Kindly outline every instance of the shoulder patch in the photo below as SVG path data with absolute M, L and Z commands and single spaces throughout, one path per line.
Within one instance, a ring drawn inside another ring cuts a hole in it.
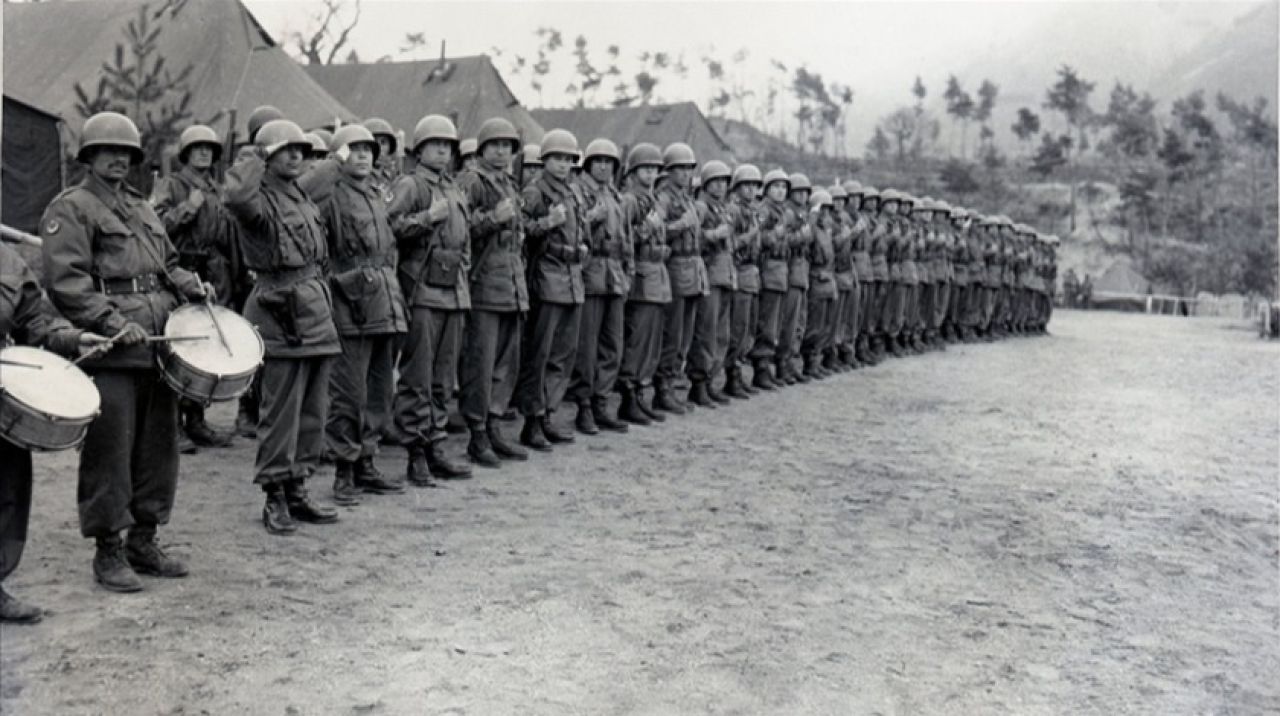
M 60 229 L 60 222 L 55 218 L 49 218 L 45 223 L 43 228 L 46 235 L 52 235 L 57 233 Z

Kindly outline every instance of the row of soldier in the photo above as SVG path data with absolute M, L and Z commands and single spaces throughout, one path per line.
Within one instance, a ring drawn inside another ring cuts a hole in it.
M 292 534 L 299 522 L 332 523 L 338 512 L 315 499 L 306 486 L 327 450 L 334 458 L 333 502 L 356 506 L 365 493 L 388 494 L 470 476 L 471 468 L 443 450 L 452 399 L 468 430 L 468 461 L 490 468 L 575 439 L 553 416 L 567 399 L 577 406 L 573 424 L 579 433 L 617 432 L 850 369 L 954 343 L 1044 331 L 1050 317 L 1056 239 L 1007 220 L 850 181 L 817 190 L 803 174 L 698 161 L 687 144 L 636 144 L 623 158 L 613 140 L 598 137 L 582 148 L 568 131 L 552 129 L 532 151 L 508 121 L 494 117 L 481 126 L 465 164 L 457 129 L 445 116 L 423 117 L 407 145 L 415 168 L 399 173 L 395 132 L 382 120 L 344 126 L 319 141 L 268 106 L 249 118 L 250 138 L 220 182 L 216 172 L 223 144 L 209 127 L 190 127 L 179 140 L 181 170 L 159 182 L 149 203 L 123 182 L 130 167 L 144 160 L 136 128 L 124 116 L 105 112 L 85 122 L 79 154 L 88 176 L 53 200 L 41 222 L 45 272 L 44 330 L 13 335 L 68 351 L 114 339 L 121 347 L 85 364 L 102 393 L 102 416 L 90 426 L 80 457 L 78 498 L 82 535 L 95 539 L 94 578 L 115 592 L 142 589 L 137 573 L 178 578 L 188 569 L 158 546 L 155 528 L 168 522 L 177 482 L 179 425 L 208 445 L 226 442 L 204 422 L 202 406 L 180 402 L 156 373 L 147 337 L 160 332 L 177 302 L 212 297 L 241 311 L 263 336 L 267 358 L 238 424 L 258 439 L 253 481 L 265 492 L 263 524 L 273 534 Z M 388 434 L 408 451 L 404 477 L 382 474 L 373 459 Z M 524 420 L 517 440 L 505 435 L 500 424 L 513 408 Z M 6 612 L 24 606 L 1 591 Z M 30 295 L 34 282 L 23 266 L 21 280 Z M 30 455 L 23 465 L 29 506 Z M 17 563 L 6 556 L 0 578 Z

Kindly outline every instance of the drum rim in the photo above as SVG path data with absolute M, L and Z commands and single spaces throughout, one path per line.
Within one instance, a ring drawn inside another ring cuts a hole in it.
M 95 398 L 91 413 L 86 415 L 66 416 L 56 416 L 20 398 L 0 382 L 0 400 L 8 400 L 30 411 L 55 420 L 74 423 L 83 422 L 87 423 L 91 422 L 101 414 L 101 394 L 91 376 L 78 366 L 57 353 L 35 346 L 16 345 L 0 348 L 0 356 L 7 351 L 15 351 L 21 354 L 35 353 L 54 357 L 63 363 L 53 363 L 54 367 L 65 369 L 64 364 L 75 369 L 93 389 Z

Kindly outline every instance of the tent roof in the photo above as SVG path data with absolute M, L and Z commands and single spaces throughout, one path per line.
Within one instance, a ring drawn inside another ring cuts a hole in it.
M 1117 293 L 1146 294 L 1151 286 L 1151 282 L 1134 269 L 1130 261 L 1125 259 L 1118 259 L 1099 277 L 1093 281 L 1093 291 Z
M 699 162 L 716 159 L 732 163 L 734 159 L 732 148 L 720 137 L 693 101 L 666 105 L 647 105 L 606 109 L 539 109 L 533 111 L 534 116 L 545 128 L 561 128 L 572 131 L 582 145 L 596 138 L 609 138 L 621 147 L 649 141 L 661 147 L 673 142 L 685 142 L 692 147 Z
M 157 54 L 174 73 L 189 64 L 192 120 L 202 122 L 231 107 L 237 111 L 238 128 L 243 135 L 248 115 L 257 105 L 273 104 L 304 127 L 332 123 L 336 117 L 349 122 L 356 117 L 314 82 L 265 32 L 238 0 L 191 0 L 170 6 L 148 0 L 114 0 L 110 2 L 77 2 L 64 0 L 35 3 L 6 3 L 3 11 L 5 91 L 61 116 L 77 132 L 84 119 L 76 108 L 75 84 L 79 83 L 91 96 L 96 90 L 103 64 L 111 62 L 117 45 L 125 39 L 126 28 L 145 5 L 150 29 L 162 25 Z M 225 115 L 214 126 L 225 133 L 228 119 Z
M 429 114 L 440 114 L 452 117 L 463 137 L 473 136 L 485 120 L 497 116 L 510 120 L 529 142 L 540 141 L 544 129 L 521 104 L 487 55 L 445 58 L 442 71 L 441 60 L 434 60 L 305 66 L 309 75 L 334 96 L 363 117 L 381 117 L 409 135 L 420 118 Z

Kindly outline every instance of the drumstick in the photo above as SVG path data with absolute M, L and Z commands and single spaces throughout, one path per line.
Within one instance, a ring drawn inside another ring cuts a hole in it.
M 0 358 L 0 365 L 15 367 L 29 368 L 32 369 L 43 370 L 43 366 L 38 364 L 34 364 L 18 361 Z
M 205 340 L 209 339 L 210 335 L 196 335 L 174 336 L 147 336 L 144 342 L 147 343 L 173 342 L 183 342 Z
M 205 295 L 204 306 L 215 328 L 220 341 L 225 350 L 232 355 L 232 349 L 215 312 L 214 311 L 208 294 Z M 198 272 L 195 277 L 200 280 Z
M 89 358 L 96 355 L 110 350 L 116 341 L 122 337 L 127 330 L 127 327 L 105 341 L 95 346 L 89 351 L 82 355 L 66 367 L 68 369 L 79 364 Z

